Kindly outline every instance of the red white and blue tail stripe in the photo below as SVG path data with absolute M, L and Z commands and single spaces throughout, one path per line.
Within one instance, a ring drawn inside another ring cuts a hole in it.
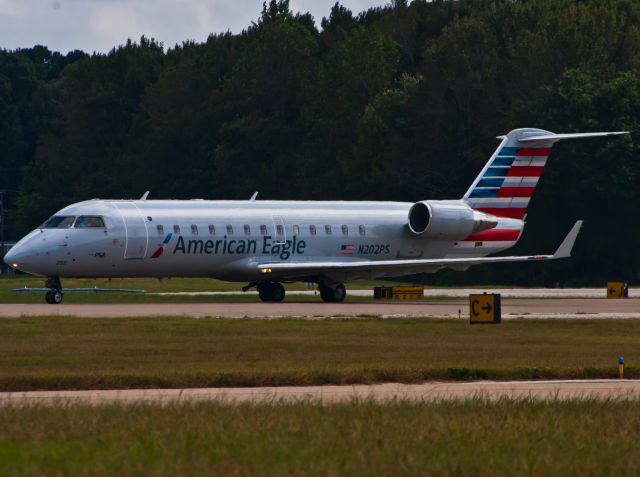
M 531 197 L 536 187 L 554 143 L 561 139 L 578 138 L 624 134 L 624 132 L 557 134 L 538 129 L 517 129 L 500 138 L 502 142 L 463 198 L 474 209 L 496 216 L 520 219 L 524 218 Z

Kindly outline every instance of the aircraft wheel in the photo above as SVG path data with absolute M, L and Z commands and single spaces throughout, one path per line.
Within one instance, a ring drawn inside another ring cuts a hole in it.
M 271 285 L 271 297 L 273 302 L 281 302 L 284 300 L 285 296 L 285 290 L 282 284 L 277 282 L 272 284 Z
M 45 299 L 46 303 L 51 304 L 53 304 L 52 297 L 51 298 L 52 292 L 50 289 L 49 291 L 47 291 L 45 295 Z
M 320 295 L 322 300 L 325 302 L 343 302 L 346 296 L 346 290 L 343 284 L 339 284 L 334 287 L 323 286 L 319 286 Z
M 273 283 L 263 283 L 258 285 L 258 291 L 261 301 L 266 302 L 280 302 L 284 300 L 285 294 L 285 290 L 282 284 L 275 282 Z
M 331 289 L 328 287 L 323 286 L 319 286 L 319 288 L 320 296 L 323 302 L 332 302 L 331 297 L 332 299 Z
M 53 304 L 60 304 L 63 300 L 63 293 L 59 290 L 54 290 L 49 293 L 51 293 L 50 297 L 52 305 Z
M 270 284 L 266 283 L 262 284 L 259 284 L 257 288 L 258 290 L 259 298 L 264 302 L 268 302 L 272 301 L 271 298 L 271 288 Z
M 333 290 L 333 301 L 336 302 L 342 302 L 345 300 L 346 294 L 346 290 L 344 285 L 342 284 L 338 284 Z

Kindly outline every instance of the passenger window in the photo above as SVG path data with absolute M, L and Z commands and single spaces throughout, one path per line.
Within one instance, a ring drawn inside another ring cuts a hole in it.
M 79 216 L 75 223 L 75 228 L 105 228 L 104 220 L 98 216 Z
M 178 225 L 174 225 L 173 228 L 175 234 L 178 235 L 180 234 L 180 226 Z
M 276 228 L 277 235 L 280 236 L 284 235 L 284 229 L 282 225 L 277 225 Z
M 44 224 L 43 228 L 59 228 L 63 229 L 70 228 L 74 222 L 75 216 L 55 216 L 50 219 Z
M 197 225 L 191 225 L 191 232 L 193 236 L 198 235 L 198 230 Z
M 232 225 L 228 225 L 226 226 L 227 234 L 228 235 L 233 235 L 233 227 Z
M 365 236 L 366 234 L 366 230 L 364 225 L 359 225 L 359 233 L 361 236 Z
M 326 235 L 331 235 L 332 233 L 331 225 L 325 225 L 325 231 Z
M 244 226 L 244 231 L 245 235 L 249 235 L 251 234 L 250 225 L 246 224 Z
M 348 236 L 348 226 L 346 225 L 342 225 L 341 230 L 342 230 L 342 234 L 346 236 L 347 234 Z
M 159 225 L 161 224 L 157 225 L 157 232 L 160 236 L 164 235 L 164 232 L 163 225 Z
M 267 235 L 267 226 L 265 225 L 260 225 L 260 231 L 261 235 Z
M 300 230 L 298 225 L 293 225 L 293 234 L 294 236 L 298 236 L 300 234 Z
M 310 225 L 309 227 L 310 235 L 316 235 L 316 226 L 314 225 Z
M 215 235 L 215 226 L 213 225 L 209 225 L 209 234 L 211 235 Z

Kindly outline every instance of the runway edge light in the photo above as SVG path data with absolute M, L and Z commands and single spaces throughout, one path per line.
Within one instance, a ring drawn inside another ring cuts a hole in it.
M 618 359 L 619 379 L 624 379 L 624 358 L 623 356 L 619 356 Z

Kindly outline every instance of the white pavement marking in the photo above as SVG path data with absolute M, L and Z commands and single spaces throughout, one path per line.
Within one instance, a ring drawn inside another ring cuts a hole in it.
M 474 293 L 499 293 L 505 298 L 606 298 L 606 288 L 497 288 L 487 287 L 486 289 L 480 288 L 425 288 L 424 297 L 441 297 L 462 298 Z M 156 292 L 147 294 L 165 296 L 218 296 L 257 295 L 255 291 L 244 292 L 240 291 L 199 291 L 197 292 Z M 347 289 L 348 295 L 361 297 L 366 296 L 373 297 L 373 289 Z M 287 296 L 309 296 L 318 295 L 317 291 L 292 290 L 287 292 Z M 629 288 L 629 298 L 640 298 L 640 288 Z
M 478 398 L 491 400 L 506 399 L 566 400 L 571 399 L 640 399 L 640 380 L 573 380 L 569 381 L 510 381 L 506 382 L 484 381 L 464 383 L 435 383 L 411 384 L 389 383 L 373 385 L 281 387 L 167 389 L 97 390 L 6 392 L 0 394 L 0 405 L 70 405 L 74 404 L 95 405 L 118 403 L 123 404 L 138 404 L 142 403 L 163 404 L 186 402 L 212 401 L 228 404 L 251 403 L 287 403 L 304 401 L 327 404 L 367 400 L 383 403 L 401 400 L 412 401 L 423 401 L 458 400 Z

